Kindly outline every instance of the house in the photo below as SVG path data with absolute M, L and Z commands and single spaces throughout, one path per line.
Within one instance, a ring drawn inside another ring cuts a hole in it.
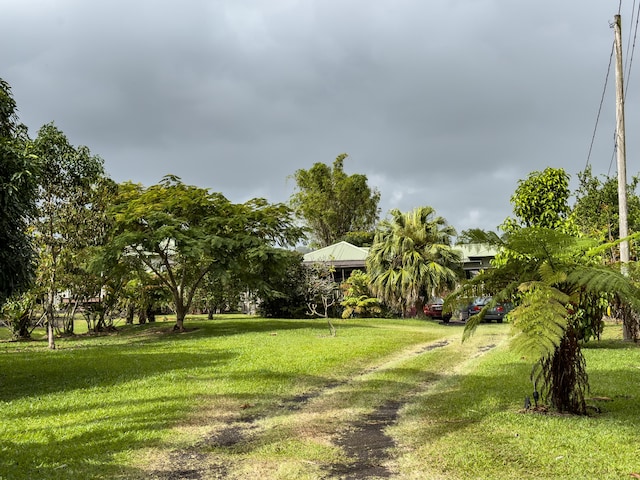
M 365 263 L 369 251 L 369 247 L 358 247 L 342 240 L 341 242 L 304 254 L 302 262 L 306 264 L 323 263 L 329 264 L 334 270 L 334 281 L 343 282 L 350 276 L 352 271 L 357 269 L 365 272 Z M 476 244 L 461 244 L 454 247 L 462 253 L 462 265 L 466 278 L 473 278 L 481 269 L 491 268 L 491 262 L 497 253 L 497 249 L 491 246 Z
M 483 269 L 491 268 L 491 262 L 499 252 L 494 246 L 479 244 L 460 244 L 455 246 L 456 249 L 462 252 L 462 266 L 465 273 L 465 277 L 469 279 L 478 274 Z
M 335 244 L 304 254 L 303 259 L 304 264 L 324 263 L 330 265 L 334 270 L 334 281 L 339 282 L 343 282 L 350 277 L 352 271 L 357 270 L 365 271 L 365 263 L 369 250 L 367 247 L 359 247 L 344 241 L 342 241 Z

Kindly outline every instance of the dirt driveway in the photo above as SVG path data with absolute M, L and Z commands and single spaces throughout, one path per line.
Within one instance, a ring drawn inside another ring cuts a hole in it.
M 349 399 L 362 394 L 364 384 L 371 386 L 391 370 L 400 370 L 420 357 L 459 346 L 462 329 L 452 325 L 452 335 L 435 342 L 418 346 L 386 359 L 346 381 L 328 383 L 319 389 L 285 400 L 267 413 L 256 415 L 251 413 L 251 405 L 246 405 L 246 411 L 224 419 L 213 414 L 194 421 L 196 427 L 204 432 L 196 442 L 170 452 L 150 463 L 147 478 L 162 480 L 194 480 L 258 478 L 262 480 L 273 478 L 343 479 L 347 480 L 395 478 L 394 456 L 397 452 L 397 440 L 388 434 L 388 429 L 397 423 L 405 405 L 474 359 L 492 350 L 504 338 L 496 338 L 472 346 L 450 363 L 446 371 L 426 372 L 421 381 L 409 386 L 403 395 L 375 404 L 365 411 L 353 407 Z M 310 438 L 327 448 L 341 452 L 337 459 L 312 458 L 301 462 L 304 474 L 299 470 L 289 476 L 281 471 L 275 474 L 272 459 L 278 442 L 304 442 Z M 254 453 L 260 449 L 269 450 L 268 458 L 261 466 Z

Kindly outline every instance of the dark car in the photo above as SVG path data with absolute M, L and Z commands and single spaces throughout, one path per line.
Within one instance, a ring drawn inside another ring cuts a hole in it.
M 498 323 L 502 323 L 505 316 L 512 308 L 512 305 L 507 303 L 498 303 L 487 310 L 484 317 L 484 321 L 490 322 L 490 321 L 494 320 Z M 480 297 L 475 298 L 468 308 L 468 317 L 478 314 L 484 307 L 492 301 L 492 297 L 488 296 Z
M 438 298 L 433 298 L 428 302 L 424 306 L 423 310 L 425 315 L 432 318 L 441 319 L 446 323 L 451 319 L 451 313 L 443 313 L 444 299 L 436 297 Z

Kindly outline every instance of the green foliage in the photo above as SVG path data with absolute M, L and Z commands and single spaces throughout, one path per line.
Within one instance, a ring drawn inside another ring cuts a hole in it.
M 350 231 L 344 236 L 343 240 L 353 245 L 361 247 L 370 247 L 373 243 L 375 232 L 373 231 Z
M 619 237 L 619 223 L 618 184 L 617 177 L 606 177 L 602 179 L 593 176 L 590 165 L 583 172 L 578 173 L 579 185 L 576 194 L 576 199 L 572 214 L 572 218 L 581 232 L 602 242 L 612 242 Z M 640 198 L 635 194 L 640 178 L 634 177 L 627 186 L 628 229 L 632 233 L 640 231 Z M 619 255 L 615 245 L 605 252 L 609 261 L 615 261 Z
M 585 414 L 584 392 L 589 388 L 579 342 L 601 334 L 606 299 L 637 307 L 640 297 L 638 287 L 616 269 L 595 262 L 591 251 L 598 246 L 593 240 L 571 236 L 554 229 L 531 227 L 518 229 L 500 241 L 500 247 L 511 254 L 505 255 L 495 268 L 485 270 L 468 282 L 455 295 L 466 295 L 481 285 L 492 289 L 495 301 L 512 301 L 518 305 L 509 314 L 515 334 L 513 346 L 524 355 L 535 360 L 532 376 L 544 396 L 557 410 Z M 465 339 L 477 327 L 482 318 L 483 312 L 472 317 L 465 328 Z
M 448 225 L 445 219 L 436 215 L 433 207 L 421 207 L 407 213 L 403 213 L 396 209 L 390 212 L 391 218 L 380 223 L 376 232 L 374 244 L 371 248 L 366 262 L 368 273 L 371 279 L 371 289 L 374 294 L 389 306 L 405 315 L 414 307 L 418 312 L 422 311 L 422 299 L 426 296 L 436 295 L 454 287 L 458 280 L 460 267 L 460 253 L 452 247 L 452 238 L 456 233 L 454 228 Z
M 315 163 L 310 170 L 299 169 L 293 176 L 297 185 L 297 192 L 292 195 L 290 202 L 298 217 L 304 221 L 312 234 L 319 247 L 327 246 L 343 239 L 351 232 L 370 231 L 378 219 L 380 194 L 377 190 L 369 188 L 366 175 L 359 174 L 347 175 L 342 168 L 348 154 L 341 154 L 335 160 L 332 168 L 322 163 Z
M 343 293 L 343 298 L 340 304 L 344 307 L 342 318 L 349 318 L 354 316 L 361 317 L 374 317 L 378 316 L 383 312 L 378 298 L 370 296 L 369 288 L 370 280 L 368 274 L 359 270 L 354 270 L 346 281 L 341 286 Z
M 33 313 L 36 302 L 36 297 L 30 292 L 26 292 L 19 295 L 15 295 L 9 298 L 4 304 L 0 306 L 0 324 L 8 328 L 11 332 L 11 339 L 25 339 L 30 338 L 33 329 L 32 324 Z
M 113 250 L 135 256 L 155 275 L 171 294 L 177 318 L 176 329 L 183 329 L 184 319 L 191 306 L 198 289 L 207 275 L 212 277 L 230 275 L 244 280 L 246 284 L 260 284 L 261 267 L 275 258 L 274 247 L 292 245 L 301 237 L 301 230 L 295 226 L 290 209 L 282 204 L 269 204 L 263 199 L 253 199 L 243 204 L 233 204 L 220 193 L 214 193 L 202 188 L 186 185 L 175 176 L 167 176 L 158 184 L 147 188 L 129 183 L 121 185 L 120 194 L 111 211 L 115 227 L 115 236 L 112 242 Z
M 549 167 L 542 172 L 537 171 L 531 172 L 526 180 L 520 180 L 515 193 L 511 198 L 516 218 L 507 218 L 501 227 L 503 231 L 509 233 L 520 227 L 530 227 L 534 226 L 546 228 L 557 228 L 570 233 L 574 232 L 575 228 L 569 219 L 570 208 L 568 202 L 570 194 L 569 185 L 569 175 L 562 169 L 556 169 Z
M 0 77 L 0 266 L 0 305 L 8 298 L 24 291 L 31 285 L 34 278 L 35 262 L 35 250 L 28 229 L 29 222 L 35 210 L 38 167 L 30 150 L 26 127 L 18 122 L 16 104 L 12 96 L 9 84 Z
M 527 357 L 539 358 L 550 357 L 559 346 L 567 328 L 568 320 L 567 304 L 569 300 L 568 295 L 544 282 L 538 281 L 531 281 L 519 285 L 519 304 L 511 311 L 512 325 L 517 333 L 512 342 L 512 346 L 518 353 Z
M 268 290 L 263 290 L 260 296 L 261 300 L 259 306 L 260 315 L 269 318 L 305 318 L 307 310 L 306 299 L 306 291 L 307 269 L 302 262 L 302 255 L 296 252 L 286 252 L 280 262 L 270 262 L 263 264 L 273 268 L 265 278 L 270 287 Z
M 106 228 L 104 224 L 104 212 L 95 211 L 101 203 L 98 197 L 102 187 L 100 182 L 106 182 L 102 159 L 92 155 L 87 147 L 71 145 L 62 131 L 51 123 L 42 127 L 33 143 L 33 152 L 38 158 L 40 167 L 37 217 L 33 224 L 40 251 L 38 282 L 46 291 L 45 307 L 49 333 L 50 347 L 54 348 L 53 330 L 56 326 L 54 314 L 54 304 L 56 296 L 61 292 L 70 288 L 69 279 L 65 274 L 76 269 L 76 256 L 82 249 L 102 243 Z M 67 332 L 73 323 L 67 323 Z

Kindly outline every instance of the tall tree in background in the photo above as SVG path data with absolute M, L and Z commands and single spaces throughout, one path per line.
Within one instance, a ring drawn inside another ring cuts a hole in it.
M 443 217 L 438 216 L 432 207 L 425 206 L 417 208 L 405 214 L 396 209 L 390 211 L 391 219 L 382 221 L 378 227 L 373 245 L 370 250 L 366 263 L 373 293 L 389 306 L 405 315 L 413 308 L 420 314 L 424 303 L 424 297 L 442 293 L 454 287 L 459 277 L 460 253 L 452 247 L 452 239 L 456 234 L 455 229 L 447 223 Z
M 576 199 L 572 214 L 575 223 L 581 232 L 595 239 L 605 242 L 612 242 L 619 238 L 618 177 L 606 177 L 602 179 L 594 176 L 590 166 L 578 174 L 579 184 L 576 194 Z M 628 225 L 630 233 L 640 232 L 640 199 L 635 192 L 640 180 L 637 176 L 633 178 L 627 186 Z M 619 257 L 618 249 L 614 248 L 609 253 L 609 261 L 617 261 Z
M 18 122 L 16 103 L 13 98 L 9 84 L 0 77 L 0 307 L 7 298 L 28 288 L 33 278 L 35 252 L 28 230 L 29 221 L 35 210 L 37 167 L 33 156 L 29 154 L 29 141 L 26 127 Z
M 603 259 L 608 263 L 620 261 L 619 245 L 616 241 L 619 237 L 619 220 L 618 181 L 616 177 L 607 177 L 603 180 L 593 176 L 590 167 L 578 174 L 580 183 L 576 195 L 576 200 L 572 214 L 575 223 L 581 232 L 594 238 L 603 243 L 608 242 L 611 246 L 607 251 L 603 251 Z M 616 302 L 612 307 L 613 316 L 623 320 L 623 337 L 627 340 L 637 340 L 640 336 L 640 315 L 627 304 Z M 636 175 L 627 186 L 628 229 L 630 234 L 637 234 L 640 230 L 640 199 L 635 192 L 640 180 Z M 640 284 L 640 272 L 636 264 L 627 265 L 628 275 Z M 630 242 L 631 256 L 637 260 L 638 252 L 635 242 Z
M 380 192 L 368 186 L 367 177 L 361 174 L 348 175 L 344 172 L 343 167 L 347 154 L 340 154 L 334 162 L 333 168 L 322 163 L 315 163 L 310 170 L 299 169 L 294 175 L 298 191 L 291 196 L 291 204 L 298 217 L 304 220 L 318 246 L 323 247 L 344 239 L 349 232 L 371 231 L 379 216 L 379 208 Z
M 68 286 L 61 284 L 61 276 L 66 266 L 73 264 L 75 255 L 77 251 L 92 244 L 97 234 L 93 208 L 96 201 L 95 186 L 104 176 L 103 160 L 91 154 L 87 146 L 74 147 L 57 127 L 50 123 L 41 128 L 33 144 L 33 152 L 38 157 L 40 165 L 37 218 L 35 222 L 36 237 L 41 249 L 39 271 L 39 281 L 47 290 L 45 305 L 49 343 L 50 348 L 55 348 L 54 332 L 55 324 L 55 316 L 54 307 L 57 294 Z
M 258 262 L 272 262 L 274 245 L 286 246 L 295 244 L 301 237 L 301 230 L 293 225 L 292 213 L 287 206 L 280 204 L 270 205 L 263 199 L 254 199 L 242 204 L 233 204 L 220 193 L 211 193 L 207 189 L 186 185 L 176 176 L 166 176 L 160 183 L 147 188 L 129 183 L 122 184 L 119 199 L 115 202 L 111 213 L 115 224 L 115 236 L 112 243 L 115 250 L 136 256 L 153 273 L 171 294 L 176 314 L 176 330 L 184 330 L 185 316 L 191 307 L 198 289 L 207 275 L 226 277 L 231 271 L 233 276 L 242 277 Z

